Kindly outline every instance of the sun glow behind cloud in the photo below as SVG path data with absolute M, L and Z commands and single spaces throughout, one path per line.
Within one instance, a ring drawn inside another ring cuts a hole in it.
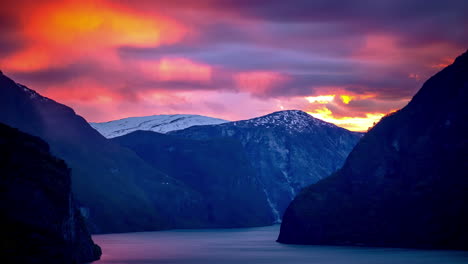
M 142 14 L 134 14 L 120 10 L 109 5 L 105 5 L 104 2 L 86 1 L 73 1 L 58 5 L 46 5 L 37 9 L 31 19 L 36 22 L 28 26 L 26 34 L 46 41 L 64 45 L 79 42 L 80 46 L 88 44 L 94 48 L 98 45 L 107 46 L 127 45 L 142 46 L 150 46 L 173 43 L 179 41 L 186 32 L 182 26 L 174 21 L 161 16 L 157 17 L 153 16 L 149 17 Z
M 65 1 L 59 4 L 43 2 L 44 4 L 27 9 L 21 17 L 21 23 L 25 26 L 20 29 L 24 38 L 28 39 L 23 48 L 12 53 L 0 60 L 2 67 L 7 71 L 33 71 L 59 67 L 77 62 L 85 58 L 100 63 L 114 66 L 122 63 L 115 49 L 120 46 L 129 45 L 137 47 L 151 47 L 170 44 L 180 41 L 187 32 L 185 27 L 171 19 L 161 16 L 147 16 L 140 14 L 129 13 L 124 10 L 120 10 L 102 2 L 90 1 Z
M 319 96 L 313 96 L 305 97 L 306 100 L 310 103 L 326 104 L 331 102 L 334 100 L 335 96 L 336 95 L 323 95 Z
M 364 117 L 334 117 L 332 112 L 328 108 L 324 107 L 322 108 L 316 109 L 312 112 L 307 112 L 314 117 L 334 124 L 340 126 L 349 130 L 356 131 L 365 132 L 379 121 L 386 114 L 380 113 L 375 114 L 373 113 L 366 113 Z
M 346 108 L 351 102 L 359 104 L 366 104 L 368 100 L 372 100 L 376 95 L 350 95 L 340 94 L 334 95 L 326 95 L 303 97 L 309 103 L 306 108 L 308 113 L 314 117 L 334 124 L 353 131 L 359 131 L 363 132 L 366 131 L 377 123 L 388 112 L 371 111 L 373 112 L 346 112 Z M 341 112 L 341 114 L 334 113 L 330 108 L 335 109 L 336 112 Z M 390 112 L 397 110 L 393 109 Z

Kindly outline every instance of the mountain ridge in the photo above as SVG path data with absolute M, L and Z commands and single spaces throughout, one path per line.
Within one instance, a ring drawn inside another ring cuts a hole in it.
M 155 131 L 153 132 L 165 133 L 176 130 L 184 129 L 193 126 L 198 125 L 221 124 L 229 121 L 217 118 L 199 115 L 185 114 L 176 114 L 172 115 L 156 115 L 136 117 L 129 117 L 111 121 L 95 123 L 97 122 L 90 122 L 91 126 L 107 138 L 112 138 L 125 135 L 134 131 L 138 130 Z
M 292 131 L 300 132 L 309 128 L 309 129 L 315 126 L 339 127 L 335 125 L 319 119 L 312 116 L 304 111 L 300 110 L 290 109 L 292 110 L 285 110 L 273 112 L 269 114 L 249 119 L 230 122 L 234 125 L 239 126 L 247 125 L 262 126 L 269 128 L 269 127 L 276 126 L 280 127 L 284 126 Z

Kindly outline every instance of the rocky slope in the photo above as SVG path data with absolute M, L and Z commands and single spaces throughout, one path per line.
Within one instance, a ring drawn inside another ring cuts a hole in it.
M 201 198 L 199 194 L 178 181 L 155 169 L 142 160 L 132 151 L 113 143 L 94 130 L 83 118 L 79 116 L 70 108 L 45 97 L 30 89 L 13 81 L 4 75 L 0 73 L 0 121 L 33 135 L 41 137 L 49 144 L 54 155 L 65 160 L 72 169 L 73 192 L 83 208 L 93 232 L 125 232 L 162 229 L 178 227 L 203 227 L 207 220 L 205 213 L 207 207 L 201 203 Z
M 232 122 L 216 125 L 197 126 L 168 133 L 176 136 L 200 140 L 220 138 L 228 138 L 240 142 L 255 173 L 258 181 L 265 194 L 273 214 L 278 222 L 289 203 L 302 188 L 327 176 L 341 166 L 348 154 L 357 142 L 361 135 L 314 118 L 305 112 L 292 110 L 278 112 L 248 120 Z
M 447 67 L 427 81 L 406 107 L 382 120 L 364 136 L 349 156 L 344 165 L 338 172 L 326 179 L 309 187 L 299 194 L 288 208 L 284 216 L 278 241 L 282 243 L 355 245 L 468 249 L 468 125 L 468 51 L 455 60 L 453 64 Z
M 112 138 L 120 136 L 139 130 L 150 131 L 162 133 L 166 133 L 172 131 L 179 130 L 198 125 L 208 125 L 225 123 L 229 121 L 205 116 L 177 114 L 178 115 L 157 115 L 141 117 L 133 117 L 101 123 L 90 123 L 90 125 L 100 133 L 107 138 Z
M 100 249 L 92 240 L 72 195 L 70 170 L 63 161 L 52 156 L 49 151 L 49 146 L 41 140 L 0 123 L 0 223 L 0 234 L 0 257 L 2 263 L 82 263 L 97 260 L 100 256 Z
M 179 180 L 199 192 L 203 199 L 203 203 L 208 207 L 207 215 L 210 227 L 242 227 L 268 225 L 274 221 L 264 193 L 259 184 L 243 150 L 241 145 L 237 141 L 228 139 L 202 140 L 194 140 L 181 138 L 149 131 L 137 131 L 111 140 L 134 151 L 144 160 L 156 168 Z

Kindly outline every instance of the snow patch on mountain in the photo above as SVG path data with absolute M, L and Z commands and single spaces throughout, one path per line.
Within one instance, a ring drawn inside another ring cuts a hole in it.
M 43 101 L 47 101 L 51 99 L 49 99 L 40 95 L 35 91 L 19 83 L 16 83 L 16 85 L 20 88 L 26 93 L 28 94 L 31 99 L 39 99 Z
M 298 132 L 308 132 L 317 129 L 317 127 L 336 127 L 336 125 L 329 123 L 313 117 L 305 112 L 298 110 L 285 110 L 276 112 L 263 116 L 247 120 L 232 122 L 232 124 L 241 127 L 245 126 L 264 127 L 268 128 L 275 127 L 283 127 L 287 129 L 289 133 Z
M 230 121 L 205 116 L 195 115 L 177 114 L 175 115 L 157 115 L 141 117 L 131 117 L 113 121 L 98 123 L 90 123 L 90 125 L 105 137 L 108 138 L 112 138 L 120 136 L 139 130 L 152 131 L 162 133 L 179 130 L 198 125 L 213 125 L 225 123 Z

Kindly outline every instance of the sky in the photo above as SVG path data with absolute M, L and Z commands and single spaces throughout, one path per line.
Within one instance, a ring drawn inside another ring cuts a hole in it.
M 427 0 L 369 0 L 363 1 L 307 0 L 218 0 L 110 1 L 44 1 L 5 0 L 0 7 L 0 68 L 6 75 L 52 99 L 71 107 L 90 122 L 101 122 L 133 116 L 144 116 L 158 114 L 198 114 L 233 120 L 246 119 L 282 110 L 297 109 L 305 111 L 316 117 L 354 131 L 365 131 L 383 116 L 404 106 L 428 78 L 442 69 L 468 48 L 468 0 L 431 1 Z

